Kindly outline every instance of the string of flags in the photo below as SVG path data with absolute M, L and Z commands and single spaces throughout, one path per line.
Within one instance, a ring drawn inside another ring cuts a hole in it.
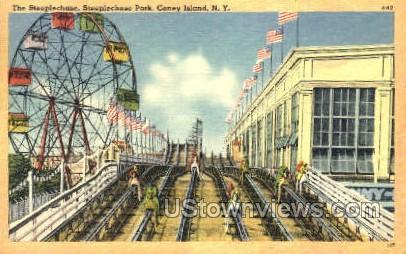
M 297 12 L 279 12 L 277 21 L 278 27 L 274 29 L 270 29 L 266 32 L 265 41 L 265 46 L 257 50 L 257 56 L 256 63 L 252 67 L 252 76 L 244 80 L 242 88 L 232 108 L 228 113 L 225 119 L 225 123 L 231 123 L 234 115 L 235 115 L 239 107 L 241 106 L 244 99 L 250 93 L 252 94 L 252 89 L 257 85 L 258 73 L 263 75 L 264 69 L 264 61 L 270 58 L 270 68 L 272 71 L 272 45 L 277 43 L 281 43 L 281 55 L 283 55 L 283 43 L 284 35 L 283 26 L 288 23 L 292 21 L 296 21 L 297 25 L 296 30 L 297 47 L 299 44 L 299 37 L 298 33 L 299 29 L 299 21 Z M 282 62 L 282 56 L 281 59 Z
M 145 135 L 149 134 L 150 135 L 162 138 L 164 140 L 166 140 L 165 134 L 161 131 L 157 129 L 155 125 L 151 124 L 149 120 L 145 117 L 142 117 L 141 113 L 138 114 L 134 111 L 128 110 L 122 105 L 117 101 L 115 97 L 111 97 L 106 116 L 108 123 L 113 124 L 117 124 L 125 128 L 129 131 L 136 131 L 141 132 Z

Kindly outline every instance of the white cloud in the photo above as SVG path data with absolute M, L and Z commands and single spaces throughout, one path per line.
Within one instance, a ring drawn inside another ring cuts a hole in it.
M 173 64 L 177 62 L 179 58 L 177 54 L 173 53 L 169 53 L 171 54 L 168 54 L 167 58 L 169 62 Z
M 182 58 L 176 54 L 170 52 L 167 56 L 165 61 L 152 64 L 149 68 L 150 81 L 144 84 L 141 93 L 143 107 L 152 119 L 159 119 L 162 128 L 168 128 L 172 134 L 172 138 L 185 138 L 191 129 L 191 125 L 198 116 L 209 121 L 213 121 L 211 115 L 204 114 L 204 109 L 211 107 L 224 111 L 231 105 L 234 99 L 233 94 L 237 83 L 236 76 L 233 71 L 227 68 L 215 69 L 201 53 L 195 53 Z M 216 132 L 215 136 L 206 138 L 218 149 L 221 149 L 223 138 L 223 132 Z M 214 116 L 219 114 L 214 112 L 210 112 Z M 224 117 L 221 112 L 221 122 Z M 209 128 L 207 122 L 204 127 Z M 217 116 L 216 121 L 219 120 Z

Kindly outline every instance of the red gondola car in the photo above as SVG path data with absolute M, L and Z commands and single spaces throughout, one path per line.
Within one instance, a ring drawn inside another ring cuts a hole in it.
M 61 12 L 54 12 L 56 13 L 52 13 L 52 20 L 51 25 L 52 23 L 52 28 L 57 29 L 67 30 L 71 30 L 74 29 L 74 15 L 73 13 Z
M 20 68 L 14 67 L 9 69 L 9 85 L 12 86 L 27 86 L 31 84 L 32 82 L 32 74 L 30 69 L 24 68 Z

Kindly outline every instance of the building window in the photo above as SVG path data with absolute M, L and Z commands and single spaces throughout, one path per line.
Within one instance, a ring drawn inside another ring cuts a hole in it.
M 297 132 L 299 121 L 299 95 L 300 94 L 296 93 L 292 96 L 291 105 L 291 133 Z
M 297 135 L 299 120 L 299 95 L 300 94 L 296 93 L 292 96 L 291 105 L 291 134 L 289 140 L 290 148 L 291 152 L 290 165 L 290 169 L 293 174 L 297 163 L 297 154 L 298 150 L 297 143 L 297 139 L 298 135 Z
M 263 132 L 263 125 L 262 127 L 263 121 L 261 120 L 257 122 L 258 130 L 258 137 L 257 148 L 258 159 L 256 165 L 257 166 L 262 166 L 262 156 L 263 152 L 262 152 Z
M 249 148 L 250 144 L 249 146 L 250 142 L 249 137 L 250 130 L 248 127 L 247 132 L 246 130 L 244 137 L 245 135 L 244 142 L 244 156 L 248 156 L 246 157 L 248 158 L 250 150 L 250 146 Z
M 276 137 L 282 137 L 283 135 L 283 105 L 285 104 L 282 104 L 277 107 L 276 125 Z
M 267 143 L 266 141 L 267 147 L 267 167 L 273 167 L 272 162 L 273 162 L 272 158 L 273 154 L 272 152 L 273 146 L 272 138 L 273 128 L 273 112 L 269 112 L 267 116 Z
M 283 162 L 283 157 L 282 159 L 283 153 L 283 149 L 276 149 L 276 167 L 278 167 L 278 168 L 282 166 Z
M 313 147 L 328 147 L 329 143 L 329 121 L 330 113 L 329 109 L 330 105 L 330 89 L 315 89 L 314 96 L 314 118 Z
M 256 147 L 257 139 L 257 128 L 256 124 L 252 124 L 251 129 L 251 157 L 250 166 L 256 166 L 256 161 L 257 145 Z
M 287 112 L 288 114 L 287 107 L 287 102 L 286 100 L 283 104 L 283 136 L 284 136 L 288 135 L 289 129 L 288 131 L 289 127 L 288 116 Z
M 276 124 L 276 133 L 275 138 L 276 146 L 275 144 L 276 150 L 276 165 L 277 167 L 281 167 L 283 163 L 283 146 L 284 128 L 284 124 L 283 122 L 285 118 L 284 114 L 284 110 L 285 102 L 277 107 Z
M 395 159 L 395 119 L 395 91 L 396 90 L 392 89 L 392 99 L 391 104 L 392 102 L 391 113 L 391 139 L 390 158 L 390 170 L 389 168 L 390 174 L 395 174 L 395 169 L 394 165 Z
M 334 88 L 336 89 L 316 88 L 314 92 L 313 140 L 313 166 L 323 172 L 332 173 L 349 173 L 372 174 L 373 170 L 372 156 L 373 156 L 374 113 L 375 91 L 373 88 L 362 89 L 348 88 Z

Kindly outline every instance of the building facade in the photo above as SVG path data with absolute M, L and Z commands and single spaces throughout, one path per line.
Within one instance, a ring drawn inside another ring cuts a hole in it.
M 279 68 L 263 87 L 265 87 L 251 103 L 235 113 L 226 136 L 227 152 L 233 156 L 233 144 L 239 144 L 239 150 L 248 157 L 250 166 L 276 168 L 286 164 L 292 171 L 299 160 L 309 163 L 314 168 L 332 176 L 337 179 L 370 179 L 387 181 L 394 178 L 394 50 L 393 45 L 366 45 L 364 46 L 337 46 L 297 48 L 290 53 Z

